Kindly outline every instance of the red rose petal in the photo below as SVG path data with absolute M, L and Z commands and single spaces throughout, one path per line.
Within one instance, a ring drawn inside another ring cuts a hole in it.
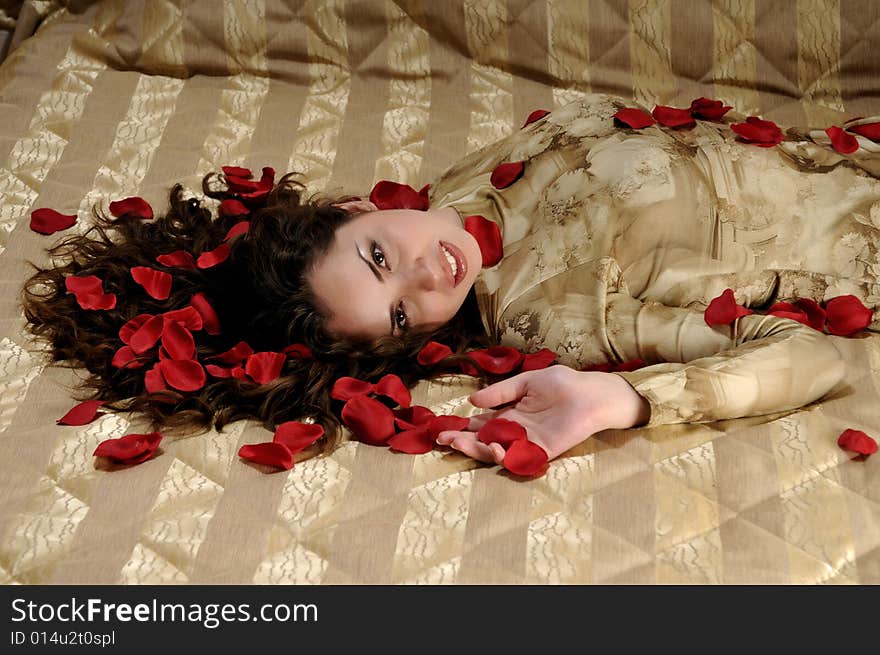
M 546 110 L 536 110 L 531 112 L 524 123 L 523 128 L 535 122 L 548 115 L 550 112 Z
M 206 359 L 216 359 L 223 364 L 236 364 L 246 360 L 249 356 L 255 353 L 248 343 L 244 341 L 240 341 L 234 346 L 228 350 L 218 355 L 212 355 Z
M 847 429 L 838 437 L 838 445 L 845 449 L 859 453 L 868 456 L 878 451 L 878 443 L 871 437 L 862 431 Z
M 45 235 L 50 235 L 56 232 L 68 229 L 76 223 L 77 219 L 77 215 L 65 215 L 52 209 L 46 208 L 39 208 L 31 212 L 30 229 L 38 233 Z
M 169 253 L 157 256 L 156 261 L 165 266 L 175 268 L 181 268 L 187 270 L 196 270 L 196 265 L 192 254 L 183 250 L 178 250 Z
M 464 430 L 469 426 L 470 418 L 451 415 L 440 415 L 430 420 L 428 427 L 432 439 L 436 440 L 440 432 L 445 431 L 460 431 Z
M 205 370 L 199 362 L 194 360 L 179 360 L 168 359 L 164 360 L 160 360 L 157 365 L 163 377 L 169 386 L 182 391 L 195 391 L 202 388 L 206 381 L 206 377 Z
M 203 319 L 196 309 L 192 305 L 188 305 L 180 309 L 167 311 L 161 314 L 165 319 L 175 321 L 190 331 L 194 331 L 201 330 L 203 326 Z
M 413 429 L 405 430 L 393 435 L 388 441 L 388 445 L 393 450 L 410 454 L 423 454 L 433 450 L 435 438 L 432 437 L 427 427 L 424 426 Z
M 517 422 L 512 420 L 501 418 L 494 418 L 487 422 L 478 432 L 477 437 L 479 441 L 487 444 L 498 443 L 506 449 L 515 441 L 527 439 L 527 433 L 525 428 Z
M 555 352 L 547 348 L 543 348 L 535 353 L 525 354 L 520 371 L 523 372 L 531 370 L 537 370 L 545 368 L 549 366 L 555 362 L 558 356 Z
M 176 321 L 165 318 L 161 337 L 162 345 L 172 360 L 189 360 L 194 359 L 196 351 L 194 339 L 190 331 L 181 325 Z
M 137 360 L 137 356 L 132 349 L 132 348 L 126 345 L 119 348 L 114 355 L 111 361 L 111 365 L 116 368 L 141 368 L 144 364 Z
M 616 120 L 631 128 L 637 129 L 641 129 L 648 126 L 654 125 L 656 121 L 651 115 L 640 109 L 632 108 L 625 108 L 615 113 L 613 117 Z
M 249 200 L 253 203 L 263 201 L 274 186 L 274 180 L 275 172 L 272 167 L 263 167 L 261 179 L 256 184 L 256 189 L 244 193 L 240 193 L 240 197 L 244 200 Z
M 761 147 L 771 147 L 776 145 L 784 140 L 784 135 L 780 128 L 773 122 L 760 119 L 755 116 L 751 116 L 747 118 L 745 123 L 730 124 L 730 129 L 734 132 L 741 138 L 748 143 L 752 143 Z
M 131 434 L 115 439 L 108 439 L 100 443 L 94 452 L 94 456 L 107 457 L 124 464 L 137 464 L 152 456 L 162 439 L 162 435 L 158 431 L 147 434 Z
M 723 105 L 721 101 L 709 99 L 702 97 L 691 102 L 690 112 L 693 116 L 699 118 L 716 121 L 721 119 L 732 107 Z
M 265 384 L 279 377 L 284 364 L 287 358 L 283 353 L 268 351 L 262 351 L 248 356 L 244 366 L 246 374 L 256 382 L 260 384 Z
M 283 348 L 282 352 L 290 358 L 309 359 L 313 359 L 314 357 L 313 353 L 306 345 L 297 343 L 289 345 Z
M 169 273 L 161 271 L 149 267 L 139 266 L 130 268 L 130 273 L 135 282 L 142 286 L 151 297 L 160 300 L 164 300 L 169 297 L 172 284 L 172 278 Z
M 522 362 L 524 357 L 523 353 L 514 348 L 507 346 L 494 346 L 485 349 L 481 349 L 470 351 L 466 353 L 469 356 L 489 372 L 495 374 L 504 374 L 509 373 L 516 369 Z
M 142 354 L 154 346 L 161 336 L 164 325 L 164 318 L 160 315 L 149 317 L 129 338 L 128 344 L 136 354 Z
M 824 130 L 830 139 L 834 150 L 843 154 L 849 154 L 858 150 L 859 146 L 858 140 L 853 136 L 838 126 L 833 126 Z
M 794 301 L 794 305 L 806 313 L 807 317 L 807 324 L 818 331 L 823 332 L 826 319 L 826 312 L 817 302 L 809 298 L 799 298 Z
M 144 313 L 136 316 L 128 321 L 120 328 L 118 333 L 119 337 L 126 345 L 130 345 L 131 336 L 148 320 L 154 316 L 152 314 Z
M 219 319 L 215 311 L 203 293 L 200 292 L 195 294 L 191 298 L 190 303 L 198 312 L 201 316 L 203 321 L 203 326 L 206 332 L 210 335 L 215 335 L 220 334 L 221 330 Z
M 349 428 L 356 439 L 371 445 L 385 445 L 394 433 L 394 416 L 391 410 L 381 402 L 364 394 L 358 394 L 347 401 L 341 412 L 343 423 Z
M 873 312 L 868 308 L 854 295 L 842 295 L 829 300 L 825 303 L 826 319 L 826 325 L 830 334 L 840 336 L 849 336 L 862 330 L 871 323 Z
M 224 175 L 228 176 L 237 177 L 248 179 L 252 178 L 253 175 L 250 169 L 242 167 L 236 166 L 221 166 Z
M 394 209 L 411 209 L 424 211 L 428 209 L 427 193 L 418 192 L 410 186 L 386 180 L 381 180 L 374 185 L 369 198 L 379 210 Z
M 374 388 L 374 392 L 379 395 L 383 395 L 392 399 L 402 407 L 408 407 L 411 403 L 411 396 L 410 392 L 396 374 L 387 374 L 381 378 Z
M 439 362 L 452 354 L 452 350 L 447 346 L 435 341 L 429 341 L 419 352 L 417 356 L 417 362 L 424 366 L 430 366 Z
M 652 112 L 652 116 L 663 126 L 672 128 L 685 127 L 694 127 L 696 123 L 689 109 L 680 109 L 667 106 L 656 106 Z
M 792 304 L 785 302 L 777 302 L 767 309 L 767 314 L 779 317 L 792 319 L 804 324 L 808 324 L 808 317 L 806 313 Z
M 98 415 L 98 408 L 106 401 L 100 400 L 89 400 L 78 403 L 62 417 L 56 420 L 57 425 L 81 426 L 89 423 L 96 419 Z
M 233 377 L 239 379 L 243 379 L 247 376 L 242 366 L 238 365 L 232 368 L 227 368 L 211 364 L 206 364 L 205 367 L 207 373 L 216 378 L 228 378 Z M 236 372 L 240 370 L 240 374 Z
M 482 267 L 492 267 L 502 259 L 503 249 L 501 233 L 498 225 L 480 215 L 466 216 L 464 227 L 476 240 L 482 253 Z
M 397 428 L 404 430 L 408 430 L 423 426 L 427 426 L 436 416 L 432 410 L 426 407 L 418 405 L 411 405 L 408 407 L 403 407 L 392 410 Z
M 851 126 L 846 129 L 851 132 L 852 132 L 876 142 L 880 142 L 880 122 L 876 123 L 863 124 L 855 126 Z
M 311 445 L 324 435 L 324 430 L 322 426 L 318 424 L 310 424 L 297 421 L 287 421 L 278 425 L 274 434 L 273 441 L 287 446 L 293 454 L 300 452 Z
M 240 221 L 231 227 L 227 232 L 223 239 L 224 242 L 243 234 L 247 233 L 249 231 L 250 221 Z
M 220 204 L 218 212 L 221 217 L 225 217 L 245 215 L 249 214 L 251 212 L 243 203 L 236 199 L 225 199 Z
M 65 278 L 65 288 L 68 293 L 72 293 L 76 295 L 81 294 L 103 294 L 102 281 L 98 277 L 93 275 L 85 276 L 78 276 L 70 275 Z
M 331 390 L 330 396 L 336 400 L 347 401 L 359 395 L 367 394 L 372 392 L 374 388 L 373 384 L 369 382 L 360 380 L 353 377 L 345 376 L 336 380 Z
M 293 453 L 285 445 L 275 442 L 265 442 L 263 443 L 243 445 L 238 452 L 238 456 L 243 459 L 259 464 L 277 467 L 287 470 L 293 468 L 295 462 Z
M 210 251 L 204 252 L 197 258 L 196 263 L 197 267 L 201 269 L 209 268 L 218 265 L 227 259 L 231 251 L 230 246 L 225 243 L 221 243 L 221 245 Z
M 517 162 L 509 162 L 498 165 L 493 171 L 490 177 L 490 181 L 495 188 L 500 189 L 507 188 L 520 178 L 524 172 L 524 160 Z
M 644 367 L 648 364 L 643 360 L 639 358 L 623 362 L 614 367 L 614 370 L 619 371 L 632 371 Z
M 547 452 L 539 445 L 527 440 L 520 440 L 513 443 L 506 452 L 503 462 L 503 466 L 513 473 L 522 476 L 534 476 L 545 470 L 548 462 Z
M 153 209 L 142 197 L 129 197 L 122 200 L 111 202 L 109 206 L 110 211 L 114 216 L 119 217 L 129 214 L 139 218 L 148 220 L 154 217 Z
M 722 325 L 729 325 L 739 317 L 752 314 L 752 311 L 737 304 L 732 289 L 727 288 L 724 292 L 712 300 L 707 307 L 704 313 L 704 319 L 707 325 L 711 327 Z
M 77 301 L 82 309 L 91 310 L 102 310 L 113 309 L 116 305 L 116 295 L 111 293 L 106 294 L 80 294 L 76 296 Z
M 165 390 L 168 388 L 164 378 L 158 365 L 158 363 L 145 372 L 144 380 L 145 388 L 148 393 L 153 393 Z

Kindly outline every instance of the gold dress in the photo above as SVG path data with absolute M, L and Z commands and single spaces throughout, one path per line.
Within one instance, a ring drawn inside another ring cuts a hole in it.
M 498 224 L 502 235 L 503 259 L 477 276 L 475 291 L 485 328 L 499 342 L 531 353 L 545 346 L 558 353 L 560 363 L 576 368 L 640 358 L 649 364 L 635 371 L 616 372 L 652 405 L 648 427 L 671 423 L 714 421 L 795 409 L 822 397 L 844 377 L 845 365 L 833 337 L 791 319 L 759 314 L 775 302 L 807 298 L 820 302 L 852 293 L 874 312 L 868 331 L 880 331 L 880 148 L 861 136 L 859 151 L 845 156 L 833 150 L 823 130 L 789 130 L 789 140 L 770 148 L 738 141 L 729 124 L 745 120 L 733 110 L 717 122 L 698 120 L 695 127 L 676 129 L 655 125 L 638 130 L 614 125 L 616 111 L 639 104 L 608 94 L 590 94 L 475 152 L 446 170 L 428 189 L 431 208 L 454 207 L 462 217 L 477 214 Z M 708 303 L 730 287 L 738 303 L 755 311 L 726 326 L 709 327 L 703 317 Z M 500 163 L 524 161 L 524 175 L 505 188 L 495 188 L 489 178 Z

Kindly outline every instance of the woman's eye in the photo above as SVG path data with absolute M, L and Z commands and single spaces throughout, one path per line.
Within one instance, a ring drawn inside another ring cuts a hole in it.
M 372 253 L 375 263 L 381 266 L 384 266 L 385 258 L 383 253 L 375 242 L 372 245 Z
M 401 304 L 398 308 L 396 312 L 395 318 L 397 325 L 398 329 L 405 330 L 407 327 L 408 317 L 403 309 Z

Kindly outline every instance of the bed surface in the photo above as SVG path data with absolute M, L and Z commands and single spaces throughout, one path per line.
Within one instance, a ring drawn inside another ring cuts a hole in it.
M 461 156 L 516 129 L 534 109 L 553 109 L 589 91 L 614 93 L 648 105 L 686 106 L 702 95 L 785 125 L 824 126 L 879 112 L 880 7 L 872 2 L 667 2 L 453 1 L 284 2 L 264 0 L 201 2 L 54 2 L 35 34 L 22 41 L 0 66 L 0 284 L 0 581 L 6 584 L 755 584 L 880 583 L 880 458 L 862 459 L 836 445 L 837 435 L 849 427 L 880 437 L 880 334 L 835 339 L 849 366 L 844 381 L 823 399 L 793 412 L 710 423 L 602 432 L 552 463 L 546 476 L 528 482 L 450 451 L 413 456 L 350 441 L 331 455 L 297 463 L 293 470 L 273 473 L 238 459 L 239 446 L 271 439 L 271 434 L 251 420 L 186 439 L 165 439 L 157 456 L 141 465 L 110 471 L 97 468 L 92 452 L 102 440 L 144 430 L 137 417 L 107 413 L 84 427 L 60 427 L 54 422 L 75 404 L 76 370 L 45 366 L 37 345 L 27 337 L 17 297 L 30 261 L 46 263 L 45 248 L 56 240 L 29 230 L 30 211 L 45 206 L 80 217 L 70 232 L 86 229 L 92 204 L 139 194 L 160 212 L 175 181 L 201 196 L 201 176 L 226 164 L 303 171 L 308 190 L 366 195 L 380 178 L 423 187 Z M 477 414 L 466 399 L 476 383 L 463 375 L 419 384 L 412 400 L 444 413 Z

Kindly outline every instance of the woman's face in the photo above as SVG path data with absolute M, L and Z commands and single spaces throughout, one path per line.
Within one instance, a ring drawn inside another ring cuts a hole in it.
M 337 336 L 370 339 L 411 330 L 426 331 L 437 329 L 451 320 L 463 304 L 482 266 L 482 255 L 475 238 L 463 228 L 461 219 L 454 207 L 423 211 L 402 209 L 379 210 L 369 201 L 356 201 L 338 205 L 346 210 L 363 212 L 337 230 L 334 241 L 326 255 L 318 259 L 308 278 L 313 290 L 329 310 L 328 330 Z M 447 251 L 456 261 L 453 265 L 447 258 Z

